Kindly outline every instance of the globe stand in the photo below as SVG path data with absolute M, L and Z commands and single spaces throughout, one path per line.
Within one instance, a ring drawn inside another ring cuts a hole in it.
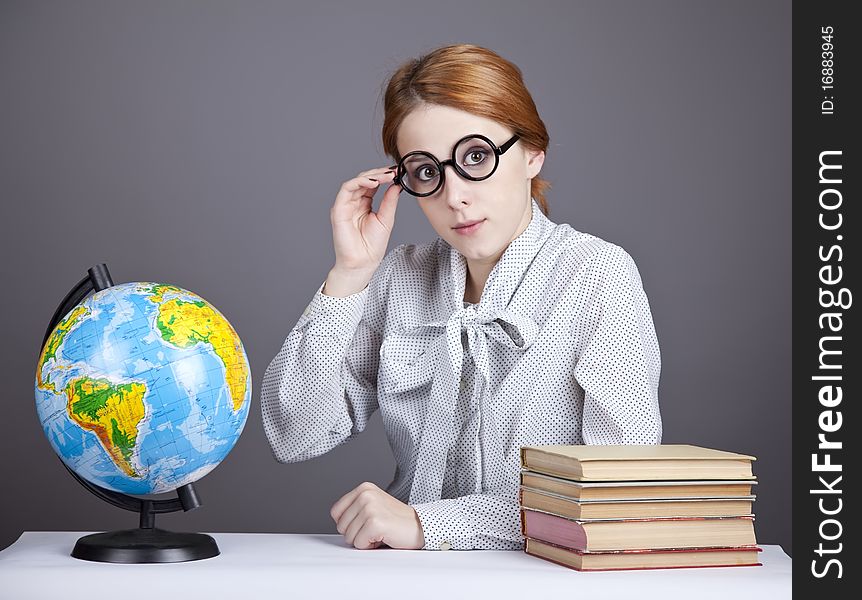
M 177 489 L 177 498 L 166 500 L 141 499 L 98 486 L 84 479 L 63 463 L 72 476 L 89 491 L 104 501 L 123 509 L 139 513 L 140 519 L 139 529 L 121 530 L 87 535 L 78 540 L 71 554 L 75 558 L 89 561 L 119 563 L 163 563 L 193 561 L 217 556 L 221 553 L 215 541 L 209 534 L 174 532 L 155 528 L 155 515 L 179 511 L 188 511 L 198 508 L 201 504 L 191 483 Z M 87 275 L 68 293 L 54 313 L 43 340 L 43 348 L 59 321 L 91 292 L 98 292 L 114 285 L 106 265 L 102 263 L 90 268 Z
M 121 507 L 140 511 L 140 528 L 121 530 L 87 535 L 78 540 L 71 554 L 75 558 L 92 561 L 119 563 L 158 563 L 181 562 L 210 558 L 220 554 L 217 544 L 211 536 L 205 534 L 174 532 L 155 527 L 155 514 L 180 510 L 192 510 L 200 505 L 191 483 L 178 489 L 178 498 L 166 501 L 143 500 L 109 491 L 82 480 L 85 486 L 101 498 L 103 492 L 124 496 L 135 505 Z M 96 492 L 92 489 L 97 487 L 100 491 Z

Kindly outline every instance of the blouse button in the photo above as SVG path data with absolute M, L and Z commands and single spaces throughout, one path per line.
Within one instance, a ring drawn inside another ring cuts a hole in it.
M 442 551 L 446 551 L 451 549 L 451 544 L 447 541 L 442 541 L 440 545 L 440 550 Z

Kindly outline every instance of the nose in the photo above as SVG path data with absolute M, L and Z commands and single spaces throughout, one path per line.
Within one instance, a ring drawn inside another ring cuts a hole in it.
M 459 210 L 472 202 L 470 184 L 473 183 L 462 178 L 453 165 L 447 164 L 442 168 L 445 174 L 444 183 L 440 191 L 442 198 L 451 209 Z

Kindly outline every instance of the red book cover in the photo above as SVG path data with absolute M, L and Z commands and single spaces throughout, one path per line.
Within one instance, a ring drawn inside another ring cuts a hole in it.
M 762 552 L 761 548 L 756 546 L 692 548 L 649 550 L 625 550 L 590 552 L 584 552 L 560 546 L 541 540 L 532 540 L 528 538 L 527 554 L 565 567 L 583 571 L 649 570 L 675 568 L 700 568 L 750 566 L 762 566 L 761 562 L 742 563 L 726 562 L 720 558 L 715 564 L 673 564 L 675 556 L 697 553 L 710 553 L 718 557 L 741 551 L 747 551 Z M 645 554 L 645 558 L 657 558 L 666 562 L 664 566 L 640 566 L 606 567 L 601 568 L 584 566 L 583 568 L 564 562 L 566 554 L 574 558 L 573 563 L 577 558 L 604 556 L 612 555 L 634 557 Z M 534 541 L 550 546 L 563 553 L 559 560 L 531 551 L 531 545 Z
M 578 550 L 586 550 L 587 541 L 586 533 L 577 521 L 570 520 L 546 513 L 530 510 L 522 510 L 522 534 L 526 537 L 536 538 L 556 545 Z
M 583 524 L 598 523 L 646 522 L 680 523 L 679 534 L 672 537 L 673 544 L 668 544 L 666 548 L 713 547 L 723 547 L 754 544 L 753 535 L 749 542 L 737 537 L 735 541 L 723 543 L 704 542 L 701 535 L 692 536 L 690 525 L 697 521 L 708 521 L 732 519 L 745 519 L 753 521 L 753 517 L 668 517 L 641 519 L 603 520 L 575 520 L 544 512 L 528 509 L 522 509 L 522 534 L 526 537 L 581 551 L 593 551 L 597 548 L 588 548 L 591 544 Z M 649 549 L 658 549 L 653 544 Z

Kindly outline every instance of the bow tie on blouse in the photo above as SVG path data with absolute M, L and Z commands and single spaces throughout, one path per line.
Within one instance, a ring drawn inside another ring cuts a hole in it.
M 538 327 L 534 320 L 506 309 L 482 310 L 481 303 L 478 308 L 472 305 L 456 309 L 447 320 L 428 323 L 415 328 L 437 328 L 445 330 L 437 345 L 437 352 L 445 351 L 449 368 L 434 378 L 415 471 L 416 475 L 411 490 L 410 503 L 430 502 L 440 499 L 448 453 L 454 442 L 456 434 L 455 407 L 458 399 L 464 359 L 464 348 L 462 344 L 462 331 L 466 331 L 467 346 L 482 380 L 481 392 L 483 398 L 490 384 L 489 361 L 489 340 L 516 349 L 525 350 L 533 344 L 538 334 Z M 473 406 L 473 410 L 480 410 L 480 401 Z

